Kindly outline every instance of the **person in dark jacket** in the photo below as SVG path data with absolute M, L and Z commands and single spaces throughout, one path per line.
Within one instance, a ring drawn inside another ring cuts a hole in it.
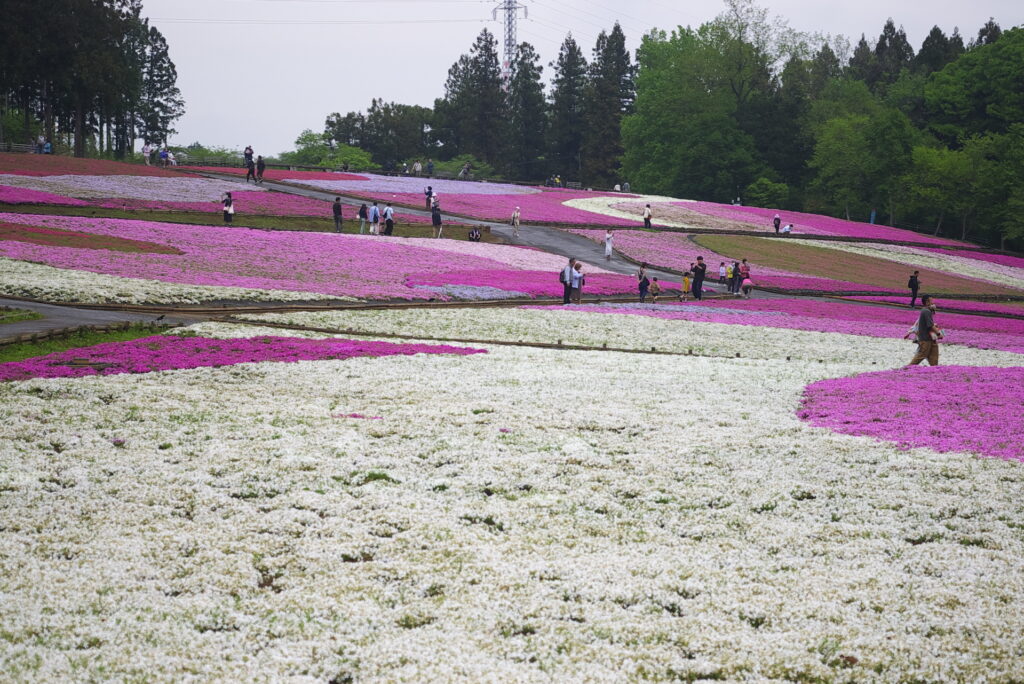
M 332 206 L 333 219 L 334 219 L 335 232 L 342 233 L 342 206 L 340 197 L 336 197 Z
M 908 280 L 908 288 L 910 289 L 912 297 L 911 302 L 911 308 L 915 308 L 920 285 L 919 280 L 919 271 L 915 270 Z

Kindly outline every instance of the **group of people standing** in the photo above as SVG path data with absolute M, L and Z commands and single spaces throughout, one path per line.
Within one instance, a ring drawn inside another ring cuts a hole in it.
M 145 164 L 150 167 L 153 163 L 153 156 L 156 151 L 158 165 L 162 167 L 177 166 L 177 160 L 172 152 L 166 147 L 160 148 L 158 152 L 150 143 L 146 142 L 141 151 Z

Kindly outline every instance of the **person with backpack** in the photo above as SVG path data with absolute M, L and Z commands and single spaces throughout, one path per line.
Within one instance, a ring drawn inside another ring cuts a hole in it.
M 563 305 L 569 305 L 572 293 L 572 281 L 575 271 L 576 259 L 573 257 L 569 257 L 567 266 L 562 269 L 559 276 L 559 280 L 563 286 Z
M 908 289 L 910 289 L 912 297 L 910 307 L 915 308 L 920 285 L 919 280 L 919 271 L 915 270 L 908 280 Z M 922 297 L 922 305 L 924 303 Z
M 582 263 L 577 261 L 573 267 L 573 271 L 571 275 L 571 300 L 577 305 L 581 304 L 582 289 L 585 283 L 585 276 L 582 272 Z
M 394 223 L 394 211 L 390 202 L 388 202 L 383 212 L 383 216 L 385 224 L 384 235 L 389 236 L 393 235 Z
M 938 365 L 939 353 L 939 340 L 943 338 L 943 332 L 935 325 L 934 314 L 936 307 L 930 295 L 926 294 L 921 296 L 922 306 L 916 325 L 908 335 L 915 333 L 918 350 L 908 365 L 917 365 L 927 359 L 929 365 L 934 366 Z
M 358 211 L 359 225 L 359 234 L 364 234 L 364 229 L 369 216 L 369 211 L 367 206 L 364 202 L 360 207 Z
M 379 235 L 381 214 L 380 210 L 376 201 L 374 201 L 371 208 L 369 217 L 370 221 L 370 235 Z

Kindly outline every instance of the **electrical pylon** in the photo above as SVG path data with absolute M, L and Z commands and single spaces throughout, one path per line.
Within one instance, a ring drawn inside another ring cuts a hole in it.
M 518 11 L 523 10 L 523 17 L 528 18 L 528 8 L 516 0 L 499 0 L 493 11 L 493 16 L 496 20 L 499 12 L 503 12 L 504 34 L 504 56 L 502 68 L 503 85 L 507 90 L 512 74 L 512 65 L 518 44 L 517 31 Z

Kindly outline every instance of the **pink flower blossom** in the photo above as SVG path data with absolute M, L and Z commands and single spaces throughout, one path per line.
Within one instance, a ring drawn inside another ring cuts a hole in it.
M 339 339 L 311 339 L 288 337 L 266 337 L 222 339 L 158 335 L 128 341 L 107 343 L 50 354 L 21 361 L 0 364 L 0 381 L 24 380 L 34 378 L 77 377 L 225 366 L 243 363 L 274 362 L 292 362 L 318 360 L 340 360 L 361 357 L 376 357 L 425 353 L 464 355 L 486 353 L 486 350 L 444 345 L 402 344 L 383 342 Z
M 824 380 L 807 386 L 798 416 L 814 425 L 845 434 L 868 436 L 897 443 L 902 448 L 926 447 L 941 452 L 966 451 L 989 457 L 1024 461 L 1024 442 L 1019 438 L 1024 430 L 1024 395 L 1019 391 L 1024 385 L 1024 368 L 968 367 L 956 366 L 916 367 L 870 373 L 852 377 Z

